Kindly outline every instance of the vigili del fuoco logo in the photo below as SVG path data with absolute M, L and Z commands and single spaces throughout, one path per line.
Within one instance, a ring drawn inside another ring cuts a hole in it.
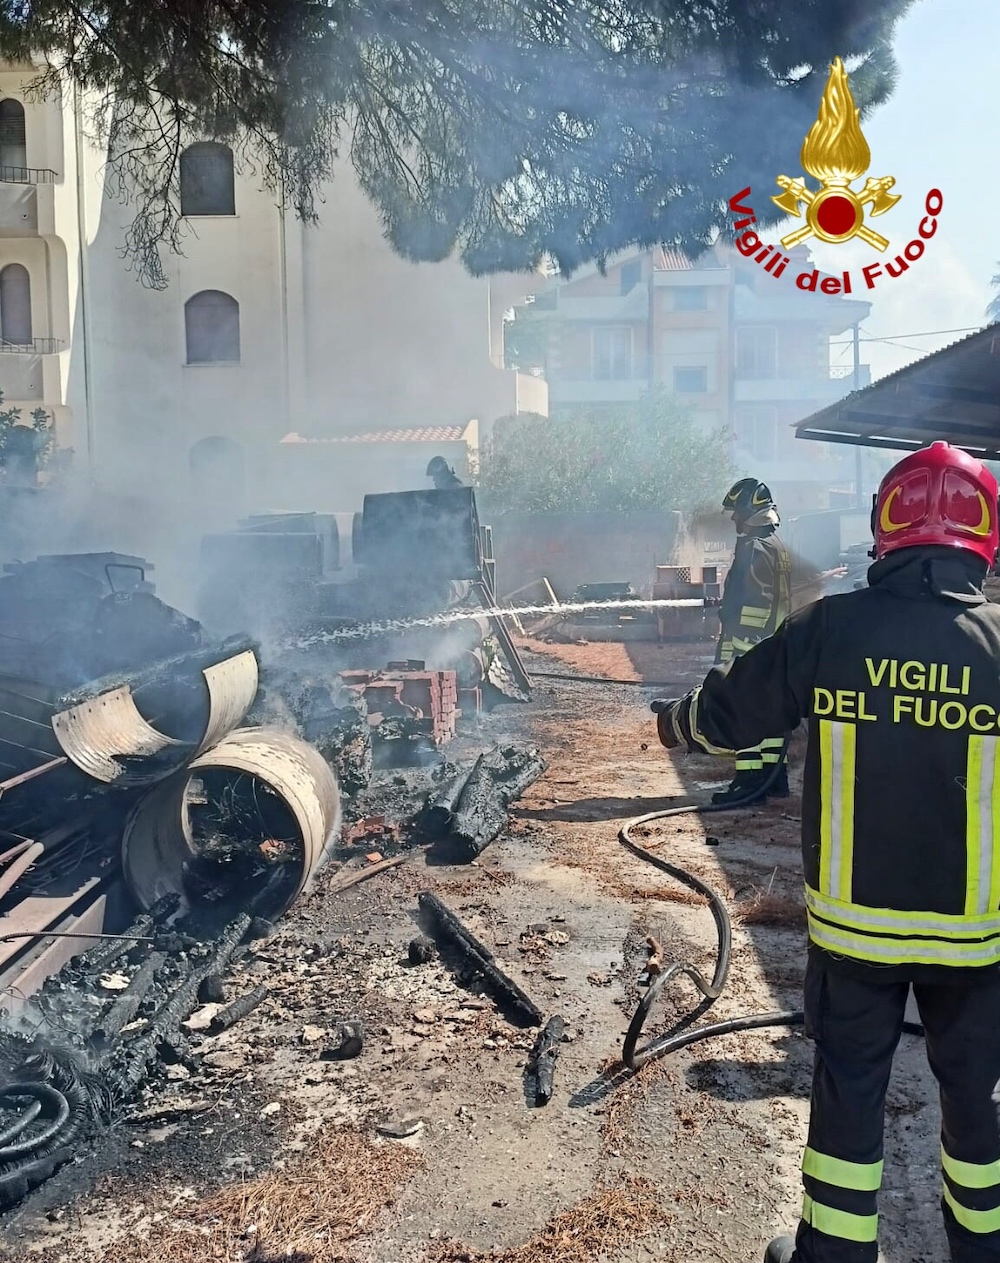
M 866 224 L 866 209 L 873 219 L 893 210 L 903 197 L 891 191 L 895 184 L 894 176 L 868 177 L 859 192 L 850 186 L 868 171 L 872 156 L 860 126 L 860 111 L 856 108 L 842 60 L 838 57 L 832 64 L 817 119 L 806 136 L 800 154 L 801 167 L 821 185 L 811 190 L 804 177 L 779 175 L 776 181 L 782 192 L 770 199 L 785 212 L 806 222 L 780 239 L 780 249 L 764 243 L 751 227 L 757 220 L 749 200 L 752 188 L 748 187 L 729 200 L 730 212 L 741 217 L 734 224 L 736 248 L 777 279 L 791 260 L 784 252 L 812 238 L 832 245 L 858 239 L 884 254 L 891 248 L 889 239 Z M 934 236 L 943 201 L 940 189 L 930 189 L 924 201 L 924 213 L 915 235 L 893 259 L 872 262 L 861 269 L 865 287 L 870 290 L 884 277 L 898 278 L 923 256 L 926 241 Z M 794 282 L 799 289 L 831 295 L 853 293 L 852 275 L 846 270 L 839 276 L 824 276 L 814 268 L 800 273 Z

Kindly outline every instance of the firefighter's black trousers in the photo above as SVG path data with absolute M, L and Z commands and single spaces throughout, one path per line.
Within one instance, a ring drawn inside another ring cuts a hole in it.
M 816 1045 L 808 1144 L 803 1161 L 804 1205 L 796 1241 L 795 1263 L 877 1263 L 877 1197 L 882 1175 L 884 1105 L 893 1056 L 901 1035 L 909 984 L 880 981 L 873 966 L 871 982 L 836 973 L 811 954 L 805 979 L 805 1029 Z M 939 1084 L 942 1116 L 941 1157 L 943 1172 L 942 1207 L 953 1263 L 1000 1263 L 1000 1127 L 993 1095 L 1000 1076 L 1000 975 L 993 971 L 967 985 L 912 984 L 924 1029 L 928 1061 Z

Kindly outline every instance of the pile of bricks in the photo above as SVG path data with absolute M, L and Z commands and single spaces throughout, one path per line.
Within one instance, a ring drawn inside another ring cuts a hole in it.
M 445 744 L 454 738 L 459 715 L 456 673 L 452 671 L 431 671 L 424 669 L 422 663 L 391 663 L 383 672 L 349 671 L 340 673 L 346 685 L 365 697 L 370 725 L 377 726 L 385 718 L 405 713 L 418 722 L 436 745 Z

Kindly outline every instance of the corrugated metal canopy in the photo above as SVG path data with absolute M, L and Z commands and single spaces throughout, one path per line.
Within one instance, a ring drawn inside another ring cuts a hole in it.
M 1000 324 L 994 324 L 942 349 L 813 414 L 796 426 L 796 437 L 826 442 L 835 442 L 897 450 L 915 450 L 941 439 L 983 458 L 1000 460 Z

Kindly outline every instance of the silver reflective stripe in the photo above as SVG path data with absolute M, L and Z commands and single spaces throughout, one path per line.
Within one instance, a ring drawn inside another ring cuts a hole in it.
M 1000 914 L 994 913 L 972 917 L 960 914 L 954 915 L 923 912 L 902 912 L 885 909 L 878 909 L 831 900 L 807 886 L 806 891 L 806 906 L 817 915 L 836 922 L 842 927 L 848 929 L 883 931 L 895 934 L 940 935 L 977 941 L 990 934 L 1000 933 Z
M 987 943 L 937 942 L 917 938 L 905 939 L 888 939 L 876 936 L 854 935 L 836 929 L 816 920 L 809 915 L 809 937 L 819 946 L 848 956 L 883 964 L 907 964 L 984 965 L 1000 962 L 1000 937 Z
M 995 798 L 996 784 L 996 765 L 1000 737 L 975 735 L 969 737 L 966 797 L 968 866 L 965 913 L 982 914 L 997 910 L 997 899 L 995 872 L 996 823 L 997 807 Z
M 849 901 L 852 894 L 856 731 L 854 725 L 826 720 L 819 720 L 821 813 L 820 828 L 820 890 L 835 899 Z

